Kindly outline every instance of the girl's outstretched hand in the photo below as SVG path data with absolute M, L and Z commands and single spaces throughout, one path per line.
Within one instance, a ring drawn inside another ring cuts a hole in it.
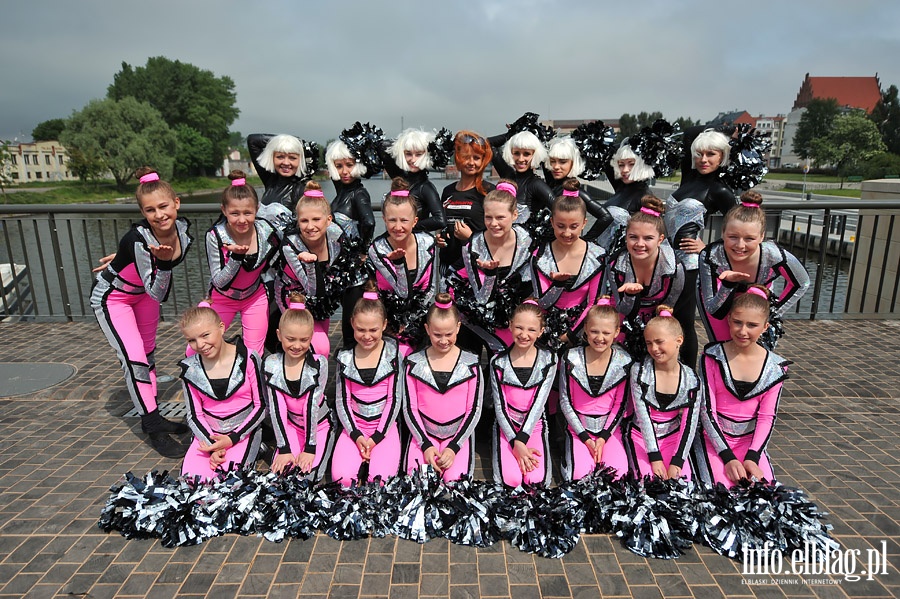
M 109 264 L 115 257 L 117 253 L 114 253 L 101 257 L 98 262 L 100 264 L 96 268 L 92 269 L 92 272 L 100 272 L 106 269 Z
M 148 247 L 151 253 L 156 258 L 161 261 L 170 261 L 174 258 L 175 252 L 175 247 L 168 245 L 157 245 L 159 246 L 149 245 Z

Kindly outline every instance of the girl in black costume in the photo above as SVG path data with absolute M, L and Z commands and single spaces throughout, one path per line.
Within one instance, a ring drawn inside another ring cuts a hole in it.
M 532 131 L 522 131 L 489 138 L 495 152 L 491 161 L 495 171 L 500 177 L 513 180 L 518 188 L 517 202 L 519 215 L 517 220 L 518 224 L 526 223 L 543 208 L 551 209 L 555 197 L 548 184 L 537 176 L 533 169 L 547 160 L 547 151 L 539 138 Z
M 415 232 L 429 232 L 443 229 L 446 225 L 439 195 L 434 185 L 428 178 L 428 171 L 433 167 L 433 159 L 428 150 L 429 144 L 434 142 L 435 135 L 420 129 L 409 128 L 401 132 L 382 158 L 384 169 L 390 178 L 402 177 L 409 185 L 409 193 L 417 199 L 419 207 Z
M 614 190 L 614 194 L 605 202 L 605 207 L 617 207 L 626 210 L 629 214 L 633 214 L 641 209 L 641 200 L 644 196 L 652 193 L 650 189 L 649 182 L 655 175 L 653 168 L 645 163 L 642 157 L 636 154 L 626 139 L 613 156 L 605 170 L 608 179 Z

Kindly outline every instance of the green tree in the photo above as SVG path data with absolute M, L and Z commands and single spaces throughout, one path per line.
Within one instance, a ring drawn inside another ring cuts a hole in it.
M 792 151 L 804 160 L 813 157 L 811 146 L 813 140 L 824 137 L 829 134 L 833 123 L 840 113 L 837 100 L 833 98 L 827 99 L 815 99 L 810 101 L 802 115 L 793 140 Z
M 813 139 L 810 144 L 810 156 L 819 164 L 829 164 L 842 179 L 859 171 L 866 161 L 886 149 L 876 125 L 859 110 L 835 118 L 829 132 L 824 136 Z
M 177 149 L 175 157 L 175 176 L 191 176 L 203 173 L 213 152 L 213 146 L 211 141 L 203 136 L 195 129 L 186 125 L 179 125 L 174 128 L 177 136 Z
M 702 123 L 698 120 L 694 120 L 690 117 L 679 117 L 672 123 L 679 127 L 680 131 L 684 131 L 689 128 L 698 126 Z
M 883 141 L 891 153 L 900 155 L 900 99 L 898 99 L 898 89 L 896 85 L 891 85 L 887 90 L 882 92 L 882 98 L 873 110 L 870 117 L 876 124 L 881 134 Z
M 628 113 L 624 113 L 619 119 L 620 138 L 623 139 L 637 133 L 640 128 L 638 125 L 637 117 Z
M 861 175 L 865 179 L 881 179 L 888 175 L 892 175 L 896 176 L 900 175 L 900 155 L 887 152 L 875 155 L 861 166 L 861 170 L 857 174 Z
M 101 159 L 113 176 L 120 191 L 124 191 L 136 168 L 146 165 L 155 167 L 163 178 L 171 176 L 177 140 L 176 135 L 164 121 L 158 111 L 148 104 L 127 96 L 119 101 L 109 99 L 92 101 L 69 118 L 60 141 L 68 149 L 74 149 L 93 159 Z
M 12 142 L 5 140 L 0 140 L 0 191 L 5 196 L 6 192 L 6 188 L 14 183 L 12 176 L 13 167 L 11 161 L 13 153 L 10 149 Z
M 61 134 L 65 126 L 66 119 L 61 118 L 57 118 L 44 121 L 35 126 L 32 132 L 32 137 L 35 142 L 59 140 Z
M 85 150 L 78 148 L 67 148 L 69 156 L 67 163 L 68 169 L 76 175 L 81 180 L 83 184 L 87 184 L 92 181 L 97 182 L 108 170 L 103 158 L 95 154 L 95 149 L 89 148 Z
M 203 70 L 191 64 L 162 57 L 153 57 L 142 67 L 135 67 L 123 62 L 121 71 L 115 74 L 113 84 L 109 86 L 107 94 L 110 99 L 120 100 L 129 96 L 148 103 L 157 109 L 171 129 L 184 125 L 193 129 L 210 142 L 210 151 L 197 160 L 206 174 L 212 174 L 219 168 L 228 148 L 230 126 L 239 114 L 233 80 L 227 76 L 217 77 L 210 70 Z

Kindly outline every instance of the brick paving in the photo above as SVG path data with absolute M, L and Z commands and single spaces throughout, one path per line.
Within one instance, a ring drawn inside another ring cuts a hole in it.
M 179 462 L 160 457 L 142 440 L 137 419 L 123 417 L 131 408 L 113 352 L 94 323 L 0 324 L 0 363 L 66 363 L 75 367 L 76 375 L 59 385 L 24 396 L 4 397 L 0 380 L 0 597 L 148 597 L 152 598 L 307 597 L 511 597 L 518 598 L 673 597 L 894 597 L 900 595 L 900 475 L 891 456 L 898 455 L 900 415 L 900 322 L 862 321 L 790 321 L 779 353 L 795 361 L 784 393 L 770 451 L 782 483 L 803 487 L 825 512 L 842 548 L 866 550 L 887 545 L 888 574 L 853 582 L 838 576 L 780 576 L 777 584 L 747 584 L 739 564 L 698 545 L 677 561 L 649 560 L 625 551 L 614 537 L 588 534 L 564 560 L 550 560 L 522 553 L 503 541 L 487 549 L 460 547 L 438 539 L 423 545 L 391 538 L 339 543 L 321 534 L 307 541 L 272 543 L 256 537 L 220 536 L 195 547 L 165 549 L 155 540 L 128 540 L 96 529 L 96 521 L 109 489 L 125 471 L 177 470 Z M 158 357 L 160 373 L 174 375 L 183 345 L 172 322 L 161 324 Z M 180 386 L 175 381 L 161 386 L 161 401 L 180 402 Z M 489 464 L 489 444 L 481 442 L 479 468 Z M 839 584 L 820 584 L 820 577 Z

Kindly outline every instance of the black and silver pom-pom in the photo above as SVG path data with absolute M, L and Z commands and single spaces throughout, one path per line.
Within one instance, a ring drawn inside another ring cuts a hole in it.
M 450 542 L 460 545 L 480 547 L 487 547 L 501 539 L 501 532 L 494 513 L 497 506 L 505 501 L 505 493 L 502 485 L 486 481 L 475 481 L 466 476 L 456 481 L 447 483 L 448 499 L 455 515 L 453 522 L 446 528 L 444 535 Z
M 578 148 L 585 165 L 584 171 L 578 176 L 588 180 L 595 180 L 604 176 L 604 169 L 608 164 L 616 150 L 615 139 L 615 132 L 612 127 L 605 125 L 603 121 L 592 121 L 594 122 L 580 124 L 570 135 Z
M 381 172 L 383 168 L 380 151 L 383 141 L 383 132 L 381 128 L 367 123 L 363 124 L 358 121 L 349 128 L 342 131 L 339 138 L 347 147 L 357 160 L 366 166 L 365 178 L 369 178 Z
M 306 172 L 307 174 L 305 178 L 311 179 L 317 172 L 321 166 L 320 163 L 320 155 L 321 149 L 318 143 L 314 141 L 307 141 L 303 140 Z
M 449 129 L 442 127 L 435 135 L 435 139 L 428 143 L 427 151 L 432 161 L 432 169 L 437 170 L 443 170 L 450 164 L 455 150 L 454 137 L 452 133 Z
M 555 133 L 551 127 L 542 124 L 538 121 L 539 117 L 538 113 L 526 112 L 514 122 L 508 126 L 508 137 L 524 131 L 532 132 L 545 146 L 552 139 Z
M 767 154 L 771 148 L 772 142 L 770 133 L 757 131 L 751 124 L 741 124 L 736 127 L 735 134 L 731 137 L 730 142 L 731 147 L 729 163 L 719 174 L 721 180 L 732 189 L 737 191 L 748 189 L 757 185 L 768 172 L 767 159 Z
M 666 177 L 679 168 L 682 156 L 682 145 L 679 139 L 680 133 L 678 127 L 663 119 L 658 119 L 651 126 L 642 128 L 638 133 L 629 137 L 626 141 L 633 151 L 649 166 L 653 168 L 656 177 Z

